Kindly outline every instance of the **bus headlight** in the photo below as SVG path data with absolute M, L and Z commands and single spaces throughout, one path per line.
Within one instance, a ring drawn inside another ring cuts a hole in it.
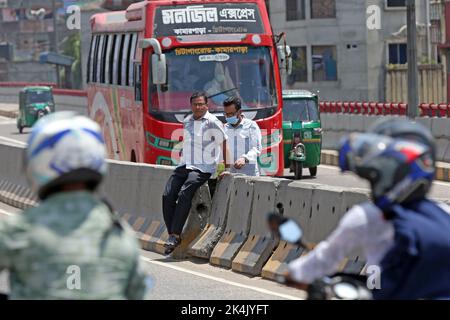
M 158 146 L 165 148 L 170 148 L 172 144 L 170 141 L 166 140 L 162 140 L 160 139 L 158 143 Z
M 161 165 L 173 166 L 173 162 L 171 160 L 165 159 L 161 159 L 160 162 Z

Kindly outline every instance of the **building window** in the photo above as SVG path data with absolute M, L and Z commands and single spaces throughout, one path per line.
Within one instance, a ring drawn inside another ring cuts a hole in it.
M 386 0 L 386 6 L 389 8 L 394 8 L 405 7 L 406 5 L 406 0 Z
M 300 20 L 304 20 L 305 18 L 305 0 L 286 0 L 286 20 L 289 21 Z
M 337 81 L 337 53 L 336 46 L 312 46 L 312 55 L 313 77 L 313 81 Z
M 405 64 L 407 61 L 407 45 L 404 43 L 398 43 L 396 44 L 389 44 L 389 64 Z
M 292 55 L 293 66 L 291 75 L 288 76 L 288 84 L 292 84 L 295 82 L 307 82 L 307 54 L 306 47 L 291 47 Z
M 314 19 L 332 18 L 336 18 L 336 1 L 334 0 L 311 0 L 311 18 Z

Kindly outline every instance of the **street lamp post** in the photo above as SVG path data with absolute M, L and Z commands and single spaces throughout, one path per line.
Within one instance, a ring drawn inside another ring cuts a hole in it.
M 407 59 L 408 69 L 408 116 L 412 119 L 417 118 L 418 104 L 418 68 L 417 64 L 416 23 L 416 11 L 415 0 L 407 0 L 407 43 L 408 55 Z
M 52 33 L 53 39 L 53 50 L 57 55 L 58 53 L 58 44 L 57 25 L 57 21 L 56 4 L 56 0 L 52 0 L 52 9 L 53 15 L 52 13 L 53 19 L 53 35 Z M 59 68 L 57 64 L 55 67 L 56 71 L 57 85 L 59 88 L 61 83 L 60 79 Z

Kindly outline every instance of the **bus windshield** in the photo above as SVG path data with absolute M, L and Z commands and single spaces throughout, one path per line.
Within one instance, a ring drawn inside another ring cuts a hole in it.
M 319 121 L 319 114 L 317 108 L 317 102 L 313 99 L 283 99 L 283 121 Z
M 209 99 L 209 111 L 214 112 L 223 112 L 222 102 L 228 97 L 236 95 L 242 99 L 242 109 L 258 110 L 277 106 L 277 98 L 272 61 L 268 47 L 222 46 L 200 47 L 178 48 L 165 52 L 168 66 L 168 78 L 166 85 L 152 85 L 150 95 L 150 112 L 165 112 L 186 113 L 191 111 L 189 99 L 193 91 L 205 91 Z

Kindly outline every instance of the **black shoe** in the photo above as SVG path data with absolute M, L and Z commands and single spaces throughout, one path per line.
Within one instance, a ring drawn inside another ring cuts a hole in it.
M 177 246 L 181 243 L 181 239 L 173 235 L 172 234 L 164 245 L 165 249 L 166 247 L 165 254 L 167 255 L 173 252 Z

